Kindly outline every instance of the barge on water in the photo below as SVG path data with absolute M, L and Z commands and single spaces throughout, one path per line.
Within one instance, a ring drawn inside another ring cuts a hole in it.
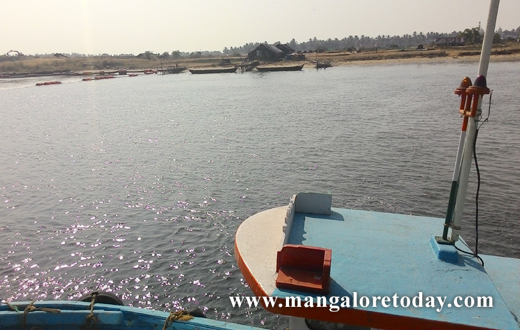
M 206 74 L 225 73 L 234 73 L 237 71 L 238 67 L 222 68 L 217 68 L 199 68 L 189 69 L 189 71 L 193 74 Z
M 301 71 L 304 65 L 302 63 L 302 65 L 282 66 L 257 66 L 256 69 L 260 72 L 270 72 L 289 71 Z

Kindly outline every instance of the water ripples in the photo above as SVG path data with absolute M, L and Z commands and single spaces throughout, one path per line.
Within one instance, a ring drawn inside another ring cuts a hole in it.
M 252 294 L 234 260 L 234 234 L 241 221 L 260 210 L 285 204 L 297 191 L 332 191 L 335 205 L 357 209 L 444 217 L 461 122 L 456 113 L 458 101 L 452 90 L 463 77 L 475 71 L 474 66 L 446 65 L 343 67 L 298 73 L 192 76 L 187 74 L 104 81 L 97 86 L 71 82 L 56 89 L 25 88 L 0 91 L 3 103 L 0 137 L 3 141 L 0 188 L 0 238 L 3 242 L 0 258 L 0 295 L 5 299 L 77 299 L 95 289 L 116 293 L 128 305 L 161 310 L 200 307 L 211 318 L 278 329 L 287 327 L 287 320 L 256 308 L 230 309 L 228 296 Z M 519 67 L 514 63 L 501 63 L 489 68 L 496 78 L 487 80 L 496 85 L 491 120 L 482 127 L 477 148 L 482 176 L 480 203 L 480 252 L 515 257 L 520 253 L 518 218 L 519 124 L 510 118 L 520 113 L 515 97 Z M 463 222 L 465 239 L 473 245 L 474 193 L 469 193 Z M 469 190 L 474 192 L 476 176 L 472 169 Z

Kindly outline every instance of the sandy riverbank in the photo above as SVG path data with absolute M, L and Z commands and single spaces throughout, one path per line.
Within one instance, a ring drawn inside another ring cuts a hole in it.
M 0 61 L 0 77 L 8 78 L 15 72 L 17 76 L 24 75 L 53 75 L 66 72 L 73 73 L 89 72 L 95 74 L 101 71 L 110 72 L 115 72 L 119 69 L 135 70 L 152 69 L 158 69 L 174 65 L 190 68 L 215 67 L 224 63 L 228 66 L 238 66 L 243 62 L 243 57 L 218 57 L 196 58 L 184 58 L 164 60 L 154 59 L 150 60 L 131 58 L 108 57 L 49 58 L 23 57 Z M 368 51 L 359 53 L 339 52 L 309 53 L 305 54 L 306 59 L 302 61 L 286 61 L 278 62 L 279 65 L 286 65 L 287 62 L 305 64 L 306 69 L 315 67 L 316 60 L 330 62 L 333 66 L 356 65 L 387 65 L 444 63 L 448 62 L 469 63 L 478 62 L 480 49 L 476 47 L 456 47 L 448 49 L 416 50 L 390 50 Z M 493 47 L 491 61 L 520 61 L 520 44 L 514 43 L 504 46 Z
M 320 61 L 330 61 L 334 66 L 351 65 L 367 65 L 390 64 L 394 65 L 399 64 L 418 64 L 455 62 L 458 63 L 472 63 L 480 61 L 480 50 L 474 49 L 462 49 L 429 50 L 419 51 L 415 50 L 407 51 L 391 51 L 371 52 L 356 54 L 345 53 L 327 54 L 318 54 L 317 59 Z M 491 61 L 520 61 L 520 45 L 514 45 L 517 47 L 498 48 L 494 49 L 491 57 Z
M 375 60 L 340 61 L 334 62 L 332 63 L 337 66 L 350 65 L 383 65 L 412 64 L 424 64 L 447 63 L 478 63 L 480 59 L 480 56 L 467 56 L 463 57 L 454 57 L 432 58 L 405 58 L 397 59 Z M 516 54 L 507 56 L 492 56 L 491 59 L 492 62 L 513 62 L 520 61 L 520 54 Z

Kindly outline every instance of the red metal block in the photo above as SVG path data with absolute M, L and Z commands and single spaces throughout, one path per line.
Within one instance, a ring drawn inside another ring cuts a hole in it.
M 332 250 L 324 248 L 308 246 L 287 244 L 283 246 L 282 250 L 278 251 L 277 258 L 277 267 L 278 275 L 276 281 L 276 287 L 280 288 L 320 294 L 327 294 L 330 287 L 330 271 Z

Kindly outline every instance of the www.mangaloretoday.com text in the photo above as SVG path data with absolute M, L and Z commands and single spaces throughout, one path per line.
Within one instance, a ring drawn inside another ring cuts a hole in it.
M 272 307 L 306 308 L 323 307 L 328 307 L 330 312 L 336 312 L 343 308 L 376 308 L 380 307 L 387 308 L 407 308 L 411 307 L 418 308 L 431 308 L 440 313 L 445 307 L 450 308 L 489 308 L 493 307 L 493 297 L 489 296 L 457 296 L 450 300 L 445 296 L 426 296 L 421 292 L 412 297 L 395 294 L 391 296 L 360 296 L 355 292 L 350 296 L 333 296 L 329 297 L 323 296 L 315 297 L 307 296 L 303 298 L 296 296 L 281 298 L 271 297 L 231 296 L 229 297 L 232 307 L 258 307 L 259 303 L 263 303 L 267 308 Z

